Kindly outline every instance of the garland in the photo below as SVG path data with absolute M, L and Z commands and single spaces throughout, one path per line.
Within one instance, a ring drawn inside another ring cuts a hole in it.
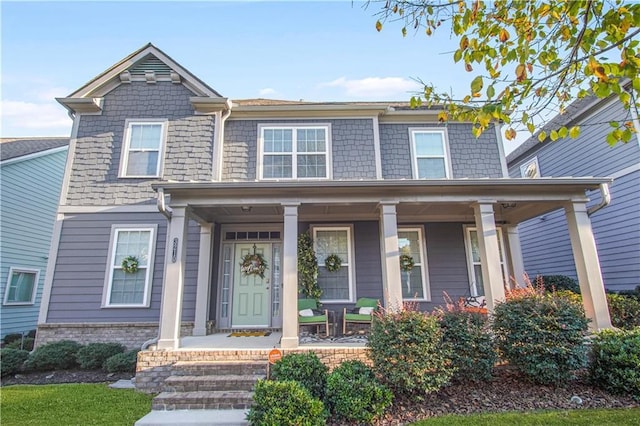
M 263 256 L 259 253 L 251 253 L 246 255 L 242 258 L 242 262 L 240 263 L 241 271 L 245 276 L 256 275 L 260 276 L 260 278 L 264 279 L 264 274 L 268 266 L 266 261 Z
M 122 270 L 126 273 L 134 274 L 138 271 L 139 267 L 139 260 L 137 257 L 133 256 L 128 256 L 123 259 L 121 264 Z
M 326 269 L 330 272 L 335 272 L 339 270 L 341 268 L 342 260 L 339 256 L 335 254 L 330 254 L 325 260 L 325 265 Z
M 400 254 L 400 266 L 402 271 L 407 272 L 411 271 L 415 265 L 415 262 L 412 256 L 406 254 L 402 254 L 401 256 Z

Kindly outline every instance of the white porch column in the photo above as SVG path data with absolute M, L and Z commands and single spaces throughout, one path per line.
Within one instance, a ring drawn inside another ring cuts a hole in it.
M 496 302 L 505 300 L 505 294 L 499 252 L 498 237 L 495 222 L 493 206 L 492 202 L 485 201 L 481 201 L 473 205 L 477 230 L 479 248 L 481 261 L 482 275 L 485 296 L 488 312 L 493 312 Z
M 515 280 L 516 285 L 520 286 L 523 284 L 525 271 L 524 266 L 519 234 L 517 226 L 507 226 L 506 230 L 509 249 L 510 269 L 512 275 Z M 510 280 L 509 285 L 513 284 Z
M 403 305 L 399 247 L 398 240 L 398 232 L 396 210 L 396 202 L 380 203 L 380 227 L 383 288 L 384 305 L 386 309 L 395 310 L 401 309 Z
M 283 246 L 282 269 L 282 318 L 283 322 L 281 344 L 281 348 L 297 348 L 299 343 L 298 332 L 298 307 L 297 309 L 298 291 L 297 255 L 298 245 L 298 204 L 292 205 L 283 205 L 284 209 L 284 225 Z
M 202 336 L 206 335 L 206 324 L 208 316 L 211 282 L 211 261 L 212 233 L 214 225 L 210 224 L 200 224 L 200 234 L 199 257 L 198 273 L 196 294 L 195 321 L 193 332 L 193 336 Z
M 595 241 L 585 202 L 573 202 L 565 206 L 565 211 L 579 284 L 586 315 L 591 321 L 588 327 L 595 331 L 612 327 Z
M 168 227 L 168 233 L 167 246 L 165 252 L 165 263 L 160 316 L 158 349 L 177 349 L 179 345 L 183 295 L 186 248 L 186 241 L 188 221 L 186 217 L 186 207 L 173 207 L 173 212 Z

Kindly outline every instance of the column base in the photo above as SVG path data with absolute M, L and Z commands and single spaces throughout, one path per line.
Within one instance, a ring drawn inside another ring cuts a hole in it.
M 297 337 L 282 337 L 280 342 L 281 348 L 286 349 L 294 349 L 298 348 L 299 344 L 299 338 Z
M 194 336 L 206 336 L 207 334 L 207 332 L 206 327 L 200 328 L 196 328 L 194 327 L 192 334 Z
M 179 345 L 179 340 L 177 339 L 159 339 L 156 345 L 157 349 L 162 349 L 173 350 L 178 349 Z

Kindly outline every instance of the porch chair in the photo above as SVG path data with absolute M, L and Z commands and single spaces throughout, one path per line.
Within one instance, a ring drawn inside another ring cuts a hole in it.
M 359 298 L 356 303 L 353 309 L 344 308 L 343 317 L 343 334 L 345 334 L 347 325 L 349 323 L 371 324 L 372 322 L 374 312 L 378 306 L 379 300 L 371 298 Z
M 317 334 L 321 333 L 319 329 L 321 325 L 325 325 L 325 333 L 327 338 L 329 335 L 329 319 L 328 310 L 319 310 L 317 302 L 315 299 L 298 299 L 298 312 L 299 310 L 298 321 L 300 326 L 307 325 L 317 325 Z

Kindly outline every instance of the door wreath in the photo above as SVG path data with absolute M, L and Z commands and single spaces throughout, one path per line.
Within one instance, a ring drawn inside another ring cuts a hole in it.
M 339 256 L 335 254 L 330 254 L 325 260 L 325 265 L 326 269 L 330 272 L 335 272 L 339 270 L 341 268 L 342 260 Z
M 400 266 L 402 271 L 406 272 L 410 272 L 413 268 L 415 266 L 415 262 L 412 256 L 406 254 L 402 254 L 400 257 Z
M 254 252 L 250 253 L 244 256 L 240 264 L 241 268 L 241 272 L 246 276 L 257 275 L 264 280 L 264 273 L 268 267 L 267 263 L 262 254 L 256 252 L 256 245 L 253 246 Z

